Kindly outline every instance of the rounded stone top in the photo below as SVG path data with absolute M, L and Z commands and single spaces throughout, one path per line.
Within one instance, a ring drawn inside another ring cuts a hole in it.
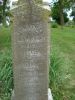
M 19 4 L 30 3 L 28 4 L 33 4 L 35 0 L 19 0 Z

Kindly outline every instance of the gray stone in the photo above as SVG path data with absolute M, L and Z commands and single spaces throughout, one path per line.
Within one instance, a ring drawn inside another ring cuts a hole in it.
M 48 100 L 53 100 L 53 96 L 52 95 L 51 90 L 52 89 L 48 88 Z M 11 100 L 13 100 L 14 95 L 15 95 L 13 90 L 12 95 L 12 96 Z
M 14 31 L 12 35 L 12 39 L 13 53 L 13 63 L 14 81 L 14 95 L 12 99 L 13 100 L 48 100 L 48 54 L 48 43 L 49 45 L 48 41 L 49 35 L 47 21 L 47 17 L 45 15 L 46 12 L 41 8 L 36 5 L 32 0 L 22 0 L 17 8 L 13 11 L 14 15 Z

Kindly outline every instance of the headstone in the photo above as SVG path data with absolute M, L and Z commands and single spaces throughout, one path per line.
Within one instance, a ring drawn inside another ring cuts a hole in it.
M 48 32 L 49 34 L 48 29 L 47 23 L 48 21 L 46 16 L 46 12 L 40 7 L 35 4 L 33 0 L 19 0 L 21 1 L 18 7 L 13 11 L 14 15 L 14 31 L 12 35 L 12 39 L 13 53 L 13 64 L 14 82 L 14 95 L 12 99 L 13 100 L 48 100 L 48 54 L 48 39 L 49 37 Z

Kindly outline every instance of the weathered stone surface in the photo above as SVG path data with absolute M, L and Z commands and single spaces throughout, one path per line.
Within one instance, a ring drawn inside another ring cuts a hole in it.
M 13 63 L 14 81 L 14 90 L 15 96 L 14 94 L 13 100 L 48 100 L 48 35 L 47 20 L 45 16 L 44 15 L 44 10 L 41 8 L 35 5 L 33 1 L 31 0 L 24 0 L 24 5 L 21 6 L 21 5 L 17 8 L 15 9 L 14 16 L 14 31 L 12 36 L 13 52 Z M 23 4 L 23 1 L 22 3 L 19 4 Z

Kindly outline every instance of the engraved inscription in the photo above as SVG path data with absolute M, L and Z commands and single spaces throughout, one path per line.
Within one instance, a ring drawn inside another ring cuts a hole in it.
M 14 80 L 14 86 L 15 95 L 13 99 L 14 100 L 48 100 L 48 93 L 47 95 L 48 87 L 48 56 L 47 52 L 48 44 L 47 25 L 47 21 L 44 21 L 44 19 L 42 19 L 44 15 L 43 16 L 43 11 L 40 7 L 36 6 L 33 2 L 33 0 L 24 0 L 24 4 L 26 5 L 20 6 L 17 9 L 16 7 L 14 18 L 14 30 L 12 39 L 13 41 L 13 62 Z M 22 1 L 23 3 L 23 0 Z

